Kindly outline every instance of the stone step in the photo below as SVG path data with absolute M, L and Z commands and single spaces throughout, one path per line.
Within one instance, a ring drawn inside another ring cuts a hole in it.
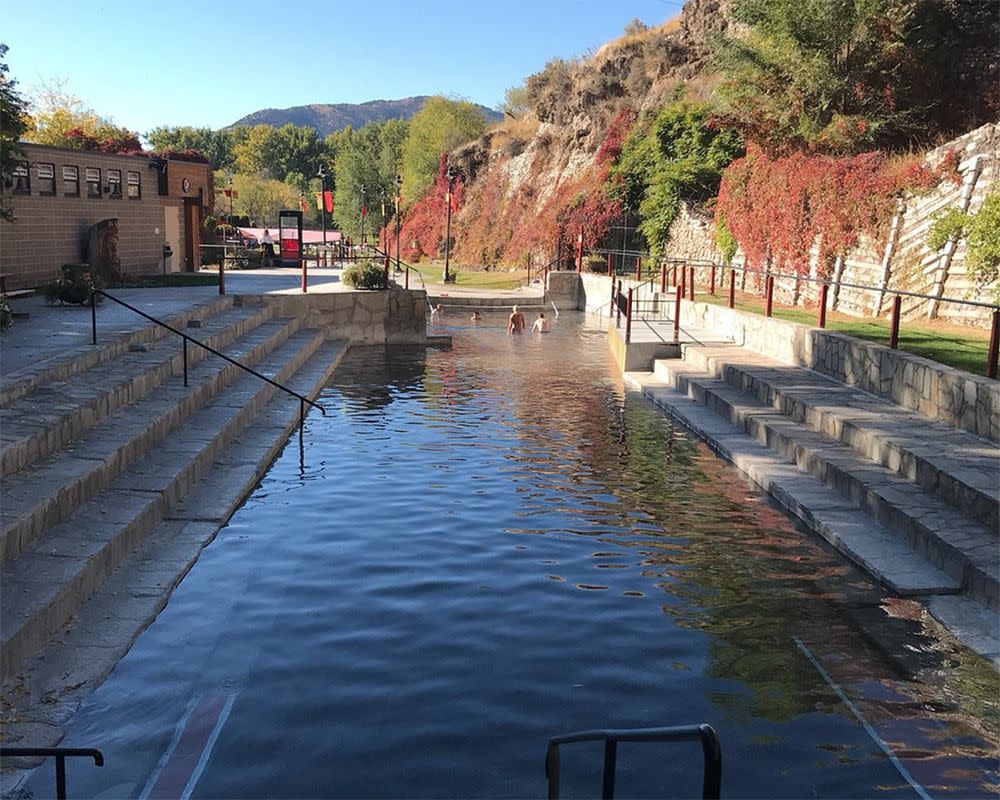
M 0 375 L 0 408 L 31 392 L 38 386 L 63 380 L 72 375 L 79 374 L 105 362 L 119 357 L 136 345 L 148 345 L 161 339 L 175 337 L 167 330 L 157 325 L 148 325 L 123 333 L 103 331 L 101 323 L 100 308 L 98 312 L 99 343 L 96 347 L 89 344 L 67 348 L 56 355 L 42 359 L 29 366 Z M 179 313 L 164 317 L 163 321 L 178 329 L 183 329 L 192 321 L 203 321 L 246 300 L 231 296 L 220 296 L 209 301 L 198 303 Z
M 61 523 L 54 526 L 40 539 L 0 572 L 0 605 L 4 610 L 0 625 L 0 677 L 9 678 L 28 657 L 39 651 L 108 576 L 180 502 L 182 498 L 224 450 L 246 430 L 254 431 L 254 420 L 278 392 L 283 396 L 276 408 L 298 407 L 299 401 L 252 375 L 243 375 L 229 389 L 193 415 L 176 432 Z M 258 371 L 278 382 L 286 382 L 325 345 L 322 332 L 309 330 L 297 332 L 260 364 Z
M 125 353 L 81 373 L 75 372 L 51 383 L 36 387 L 29 393 L 0 409 L 0 474 L 8 476 L 59 450 L 110 414 L 136 400 L 183 371 L 182 339 L 172 334 L 150 345 L 138 345 L 146 350 Z M 185 332 L 217 349 L 225 347 L 272 316 L 269 307 L 261 305 L 226 309 Z M 209 355 L 204 349 L 188 344 L 189 367 Z
M 845 385 L 813 371 L 795 367 L 737 347 L 686 347 L 682 355 L 686 362 L 773 407 L 781 413 L 853 448 L 857 453 L 908 479 L 992 530 L 1000 530 L 1000 445 L 929 418 L 858 389 Z
M 1000 609 L 1000 553 L 995 532 L 970 520 L 959 511 L 895 473 L 859 455 L 846 445 L 780 414 L 772 407 L 722 381 L 676 361 L 674 367 L 660 368 L 669 386 L 687 394 L 790 462 L 836 491 L 852 505 L 870 515 L 888 530 L 901 536 L 917 551 L 963 586 L 968 595 L 994 609 Z
M 159 390 L 113 413 L 58 453 L 5 480 L 0 487 L 0 567 L 14 558 L 45 531 L 67 517 L 77 507 L 105 488 L 121 473 L 231 382 L 245 374 L 239 367 L 213 356 L 189 368 L 189 387 L 177 380 L 162 386 Z M 251 368 L 300 328 L 298 319 L 288 318 L 262 324 L 220 351 Z
M 930 563 L 906 541 L 887 530 L 858 509 L 847 507 L 838 493 L 747 435 L 741 430 L 683 392 L 672 387 L 662 378 L 646 373 L 626 373 L 626 379 L 646 396 L 700 436 L 722 457 L 731 462 L 747 477 L 773 496 L 782 506 L 842 552 L 900 595 L 914 596 L 958 593 L 962 589 L 957 581 Z

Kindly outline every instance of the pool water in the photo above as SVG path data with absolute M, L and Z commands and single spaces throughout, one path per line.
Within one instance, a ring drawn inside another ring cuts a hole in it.
M 106 767 L 70 765 L 70 791 L 86 797 L 544 797 L 546 738 L 578 729 L 711 723 L 723 742 L 723 797 L 969 797 L 997 795 L 997 673 L 928 625 L 913 603 L 893 597 L 815 537 L 801 531 L 718 459 L 641 398 L 624 395 L 608 355 L 605 333 L 582 315 L 563 314 L 548 336 L 507 337 L 504 317 L 488 315 L 480 325 L 436 325 L 454 336 L 453 348 L 360 348 L 351 351 L 322 395 L 329 415 L 308 417 L 303 465 L 295 439 L 176 590 L 167 607 L 71 722 L 65 745 L 101 747 Z M 687 743 L 621 745 L 616 788 L 620 797 L 691 797 L 700 794 L 701 749 Z M 563 748 L 563 797 L 599 796 L 601 745 Z M 29 788 L 41 796 L 53 791 L 50 765 L 31 777 Z

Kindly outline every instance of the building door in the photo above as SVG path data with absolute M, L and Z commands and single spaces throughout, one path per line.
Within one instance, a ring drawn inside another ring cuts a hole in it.
M 199 265 L 198 248 L 200 241 L 199 231 L 200 221 L 199 207 L 197 200 L 190 198 L 184 198 L 184 271 L 196 271 Z
M 179 206 L 168 206 L 164 206 L 164 215 L 165 243 L 170 247 L 172 254 L 168 266 L 170 271 L 179 271 L 184 258 L 183 241 L 181 234 L 181 210 Z

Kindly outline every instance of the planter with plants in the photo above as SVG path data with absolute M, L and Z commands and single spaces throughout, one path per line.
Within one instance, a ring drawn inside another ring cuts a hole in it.
M 105 284 L 99 277 L 92 275 L 87 264 L 67 264 L 62 266 L 60 277 L 40 286 L 39 291 L 50 305 L 58 304 L 81 305 L 89 304 L 93 289 L 103 289 Z M 103 297 L 97 295 L 97 302 L 101 301 Z
M 386 289 L 384 265 L 378 260 L 371 258 L 364 258 L 346 269 L 343 274 L 343 283 L 355 289 Z

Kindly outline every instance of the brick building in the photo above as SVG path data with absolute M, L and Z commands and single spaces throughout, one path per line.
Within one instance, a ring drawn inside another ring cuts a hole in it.
M 127 156 L 22 143 L 23 158 L 0 189 L 11 203 L 16 219 L 13 224 L 0 222 L 0 271 L 7 276 L 7 288 L 32 287 L 56 277 L 62 264 L 86 262 L 89 227 L 108 218 L 118 219 L 120 268 L 126 274 L 146 274 L 167 271 L 194 271 L 200 266 L 199 247 L 203 216 L 210 209 L 214 194 L 211 165 L 145 156 Z M 173 255 L 164 262 L 164 245 L 169 245 Z

